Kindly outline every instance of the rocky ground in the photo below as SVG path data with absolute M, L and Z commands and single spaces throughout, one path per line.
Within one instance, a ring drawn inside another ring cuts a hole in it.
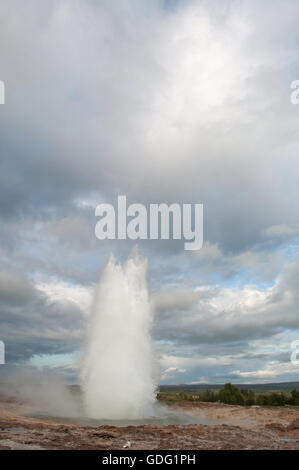
M 101 449 L 105 450 L 116 449 L 122 449 L 126 442 L 130 441 L 132 449 L 282 449 L 299 449 L 299 411 L 295 409 L 281 408 L 242 407 L 208 403 L 201 403 L 183 402 L 168 406 L 200 418 L 204 424 L 175 425 L 161 426 L 152 425 L 120 427 L 110 426 L 80 426 L 25 416 L 26 409 L 25 405 L 11 398 L 0 396 L 0 449 Z

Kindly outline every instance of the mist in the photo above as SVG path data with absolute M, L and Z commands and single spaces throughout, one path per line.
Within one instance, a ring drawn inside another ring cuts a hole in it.
M 15 397 L 16 399 L 24 404 L 24 412 L 31 414 L 36 414 L 50 416 L 72 418 L 82 416 L 82 404 L 79 389 L 76 393 L 71 391 L 71 388 L 54 372 L 47 370 L 43 371 L 33 367 L 19 367 L 6 378 L 5 382 L 1 384 L 0 391 L 11 397 Z

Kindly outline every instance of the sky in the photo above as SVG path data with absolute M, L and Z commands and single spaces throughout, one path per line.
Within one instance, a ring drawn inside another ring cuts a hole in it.
M 54 0 L 50 2 L 7 0 L 0 2 L 0 78 L 5 84 L 5 104 L 0 106 L 0 338 L 5 343 L 7 364 L 0 366 L 0 376 L 10 369 L 27 366 L 55 370 L 67 380 L 76 382 L 93 292 L 111 252 L 121 263 L 129 255 L 135 243 L 123 240 L 98 240 L 95 236 L 95 207 L 102 202 L 116 203 L 117 195 L 126 195 L 129 203 L 202 203 L 204 207 L 204 245 L 200 251 L 185 251 L 181 241 L 140 241 L 139 249 L 148 259 L 148 280 L 151 301 L 155 312 L 153 340 L 161 366 L 161 383 L 241 383 L 291 381 L 299 379 L 299 366 L 290 361 L 293 341 L 299 340 L 299 228 L 298 211 L 299 189 L 299 107 L 290 102 L 291 82 L 299 78 L 299 3 L 295 0 L 208 0 L 117 0 Z

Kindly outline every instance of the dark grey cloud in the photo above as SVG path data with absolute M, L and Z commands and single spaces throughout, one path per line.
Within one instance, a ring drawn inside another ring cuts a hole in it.
M 157 318 L 155 337 L 159 340 L 167 340 L 188 345 L 210 343 L 214 345 L 218 343 L 229 343 L 270 337 L 286 329 L 299 330 L 298 301 L 299 263 L 297 262 L 287 267 L 274 286 L 267 289 L 259 289 L 249 286 L 237 289 L 220 287 L 216 288 L 203 287 L 196 290 L 192 289 L 180 291 L 177 286 L 167 292 L 158 293 L 154 301 Z
M 2 191 L 1 204 L 3 216 L 21 215 L 28 211 L 42 218 L 50 207 L 71 215 L 73 198 L 95 193 L 112 200 L 120 190 L 142 202 L 195 200 L 205 203 L 205 233 L 207 238 L 230 250 L 240 250 L 256 242 L 262 230 L 272 225 L 293 222 L 298 166 L 290 146 L 297 146 L 297 138 L 293 131 L 297 111 L 290 106 L 288 94 L 290 71 L 298 59 L 295 29 L 296 5 L 292 3 L 287 12 L 277 4 L 275 13 L 270 5 L 257 6 L 257 2 L 223 2 L 217 9 L 195 2 L 169 13 L 159 9 L 157 2 L 122 2 L 122 8 L 112 6 L 109 2 L 54 2 L 45 8 L 33 0 L 24 5 L 18 0 L 2 6 L 1 50 L 2 72 L 7 83 L 7 105 L 1 109 L 1 139 Z M 267 17 L 268 29 L 253 16 L 257 8 L 261 9 L 259 17 Z M 288 192 L 282 196 L 284 172 L 288 179 Z M 198 28 L 210 32 L 197 35 Z M 201 71 L 204 65 L 209 78 Z
M 36 280 L 66 282 L 77 288 L 88 288 L 97 280 L 111 250 L 122 260 L 132 248 L 132 243 L 115 241 L 99 242 L 94 235 L 94 206 L 102 201 L 115 203 L 118 193 L 126 194 L 130 202 L 204 202 L 204 249 L 197 254 L 183 253 L 178 243 L 144 242 L 139 245 L 149 260 L 149 285 L 156 296 L 157 316 L 155 338 L 183 347 L 186 355 L 196 344 L 217 344 L 219 354 L 244 350 L 250 341 L 273 337 L 286 329 L 298 329 L 297 306 L 298 265 L 285 266 L 295 259 L 285 256 L 291 246 L 294 253 L 298 244 L 298 108 L 289 102 L 290 84 L 298 70 L 298 2 L 218 1 L 208 2 L 170 2 L 131 0 L 95 2 L 91 0 L 40 2 L 36 0 L 9 0 L 0 4 L 0 78 L 6 84 L 6 105 L 0 107 L 0 338 L 6 341 L 9 360 L 25 360 L 33 355 L 70 352 L 79 347 L 85 319 L 79 306 L 67 300 L 52 301 L 37 288 Z M 230 299 L 228 290 L 233 282 L 235 295 Z M 250 285 L 251 301 L 244 285 Z
M 67 300 L 54 301 L 50 299 L 41 291 L 27 281 L 12 273 L 0 273 L 0 313 L 1 323 L 0 336 L 5 345 L 7 362 L 23 362 L 35 355 L 69 353 L 80 347 L 85 323 L 84 314 L 76 304 Z

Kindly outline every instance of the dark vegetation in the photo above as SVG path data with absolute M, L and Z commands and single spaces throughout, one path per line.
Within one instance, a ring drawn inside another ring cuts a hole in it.
M 218 402 L 226 404 L 235 405 L 251 406 L 255 405 L 260 406 L 299 406 L 299 390 L 295 388 L 289 391 L 280 390 L 274 391 L 266 390 L 259 393 L 254 390 L 246 388 L 240 388 L 227 382 L 223 387 L 218 390 L 205 389 L 203 390 L 191 390 L 185 389 L 173 391 L 172 389 L 161 388 L 157 398 L 163 401 L 178 401 L 185 400 L 190 401 L 213 402 Z

